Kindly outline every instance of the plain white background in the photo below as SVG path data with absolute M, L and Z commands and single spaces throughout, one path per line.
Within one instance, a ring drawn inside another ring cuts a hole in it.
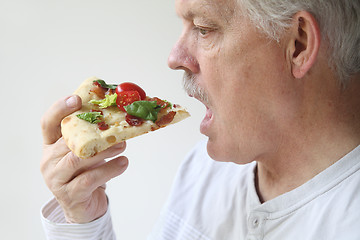
M 114 0 L 14 0 L 8 1 L 0 0 L 0 71 L 1 85 L 0 89 L 1 165 L 0 231 L 1 239 L 26 239 L 41 240 L 45 239 L 40 220 L 40 208 L 51 196 L 42 179 L 39 169 L 41 157 L 42 140 L 39 121 L 42 115 L 54 101 L 73 92 L 84 79 L 95 75 L 112 83 L 119 83 L 123 81 L 133 81 L 142 86 L 149 95 L 161 97 L 186 106 L 192 117 L 178 124 L 128 141 L 128 146 L 124 155 L 128 156 L 130 163 L 128 170 L 121 176 L 110 181 L 107 190 L 111 203 L 111 209 L 115 231 L 119 239 L 145 239 L 156 220 L 168 193 L 177 168 L 182 160 L 195 143 L 206 138 L 199 133 L 199 124 L 205 111 L 204 107 L 195 100 L 188 97 L 182 90 L 182 72 L 167 69 L 167 57 L 172 47 L 181 33 L 181 22 L 176 15 L 173 0 L 138 0 L 134 1 Z

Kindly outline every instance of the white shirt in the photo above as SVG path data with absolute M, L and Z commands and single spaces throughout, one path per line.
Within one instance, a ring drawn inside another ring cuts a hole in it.
M 67 223 L 63 212 L 57 201 L 53 199 L 42 208 L 41 213 L 43 226 L 46 236 L 48 240 L 114 240 L 116 239 L 115 235 L 113 231 L 111 218 L 109 210 L 100 218 L 89 223 L 85 224 L 71 224 Z
M 202 142 L 190 153 L 180 168 L 176 178 L 169 198 L 164 208 L 160 219 L 150 236 L 148 240 L 176 240 L 180 239 L 193 240 L 243 240 L 247 239 L 280 240 L 284 239 L 299 240 L 360 240 L 360 146 L 355 149 L 337 162 L 301 186 L 276 198 L 261 204 L 257 195 L 254 182 L 254 171 L 256 163 L 241 165 L 230 163 L 216 162 L 207 155 L 206 148 L 206 142 Z M 111 225 L 108 218 L 105 216 L 97 220 L 99 225 L 109 224 L 108 230 L 112 232 Z M 94 237 L 90 239 L 107 239 Z M 54 223 L 52 228 L 56 228 Z

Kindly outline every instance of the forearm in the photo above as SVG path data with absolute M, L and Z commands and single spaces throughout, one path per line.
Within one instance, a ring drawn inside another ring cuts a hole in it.
M 113 230 L 111 218 L 109 209 L 103 216 L 89 223 L 81 224 L 70 224 L 66 222 L 64 214 L 61 208 L 55 199 L 52 199 L 42 208 L 41 213 L 41 217 L 45 233 L 48 240 L 82 239 L 91 240 L 115 240 L 116 238 Z

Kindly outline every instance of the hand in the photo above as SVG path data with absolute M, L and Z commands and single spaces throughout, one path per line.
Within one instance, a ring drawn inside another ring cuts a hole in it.
M 73 223 L 86 223 L 101 217 L 107 210 L 107 200 L 105 192 L 105 183 L 111 179 L 123 173 L 126 169 L 128 165 L 128 161 L 126 157 L 122 156 L 107 162 L 103 159 L 114 157 L 124 151 L 126 146 L 125 142 L 116 145 L 88 159 L 81 159 L 74 155 L 66 145 L 62 137 L 61 132 L 60 123 L 63 118 L 81 108 L 81 98 L 75 95 L 57 101 L 44 115 L 41 120 L 41 124 L 43 136 L 43 155 L 41 163 L 41 169 L 45 182 L 56 198 L 63 210 L 67 221 Z

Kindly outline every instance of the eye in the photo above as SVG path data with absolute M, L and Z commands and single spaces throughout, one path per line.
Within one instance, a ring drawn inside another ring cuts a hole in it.
M 208 30 L 203 28 L 199 28 L 199 33 L 204 36 L 205 35 L 210 31 Z
M 210 29 L 203 27 L 195 26 L 194 29 L 196 31 L 202 36 L 204 37 L 210 33 L 211 31 Z

